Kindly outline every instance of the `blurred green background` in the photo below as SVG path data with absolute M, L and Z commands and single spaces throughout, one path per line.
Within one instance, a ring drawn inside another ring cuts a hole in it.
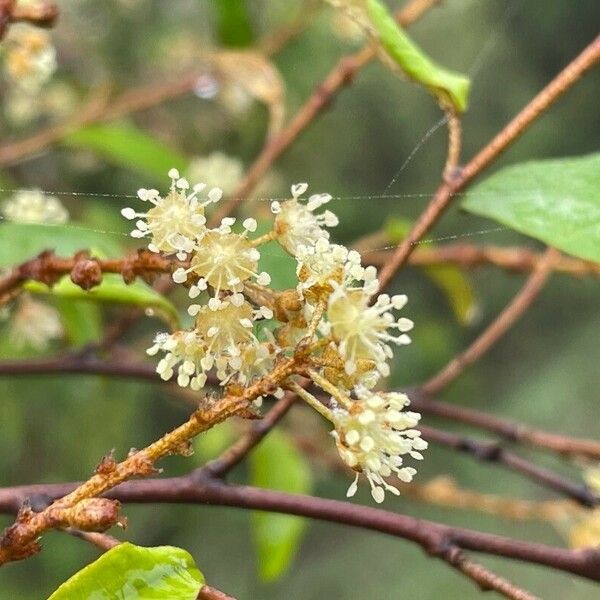
M 365 598 L 459 599 L 479 597 L 480 592 L 466 580 L 409 543 L 378 534 L 322 523 L 310 523 L 293 565 L 275 584 L 260 583 L 248 512 L 210 507 L 126 506 L 130 529 L 117 535 L 143 545 L 173 544 L 189 549 L 210 583 L 237 597 L 270 599 Z M 258 195 L 282 198 L 291 183 L 308 180 L 312 191 L 327 191 L 339 198 L 332 206 L 342 221 L 333 238 L 345 243 L 376 230 L 392 217 L 414 219 L 438 183 L 445 153 L 445 128 L 434 132 L 385 193 L 395 198 L 379 198 L 424 134 L 442 117 L 433 100 L 417 86 L 398 80 L 379 63 L 370 64 L 279 162 Z M 114 91 L 171 80 L 204 62 L 203 54 L 225 45 L 251 44 L 293 20 L 303 4 L 286 0 L 235 2 L 132 0 L 98 2 L 65 0 L 52 39 L 58 50 L 58 70 L 52 83 L 62 84 L 65 102 L 81 108 L 90 91 L 109 84 Z M 474 76 L 471 106 L 464 119 L 464 157 L 470 157 L 597 33 L 600 10 L 598 1 L 548 2 L 541 0 L 446 0 L 410 30 L 415 39 L 441 63 Z M 0 378 L 0 469 L 2 486 L 83 479 L 111 447 L 122 457 L 131 446 L 142 447 L 187 417 L 188 407 L 155 384 L 88 376 Z M 492 351 L 444 394 L 445 400 L 470 405 L 542 427 L 588 437 L 598 437 L 600 294 L 597 280 L 555 276 L 527 316 Z M 78 197 L 62 197 L 74 220 L 104 231 L 113 243 L 130 245 L 118 210 L 132 201 L 119 197 L 144 187 L 167 184 L 166 174 L 156 173 L 154 179 L 141 168 L 82 143 L 62 143 L 2 171 L 3 187 L 34 187 L 90 194 Z M 407 313 L 416 323 L 412 345 L 398 352 L 390 385 L 403 387 L 425 379 L 476 336 L 521 286 L 523 277 L 485 268 L 469 274 L 480 316 L 468 324 L 460 323 L 444 295 L 422 272 L 408 267 L 393 286 L 409 295 Z M 221 88 L 214 99 L 191 94 L 126 119 L 187 159 L 220 151 L 249 165 L 263 144 L 269 114 L 261 103 L 221 98 Z M 599 148 L 598 75 L 595 71 L 578 84 L 489 170 L 528 159 L 585 154 Z M 360 46 L 332 16 L 334 11 L 325 7 L 312 18 L 309 27 L 273 58 L 285 82 L 285 110 L 291 116 L 340 57 Z M 98 553 L 72 537 L 52 532 L 43 539 L 44 553 L 0 570 L 0 598 L 41 599 Z M 547 500 L 552 494 L 504 470 L 432 446 L 420 468 L 418 480 L 449 473 L 461 486 L 512 496 Z M 424 505 L 404 497 L 385 500 L 388 510 L 558 545 L 567 543 L 550 525 L 512 522 Z M 544 598 L 591 599 L 599 592 L 591 583 L 549 570 L 482 556 L 481 562 Z M 465 236 L 464 242 L 540 247 L 536 242 L 506 230 L 482 233 L 496 224 L 463 213 L 455 206 L 430 237 Z M 343 499 L 348 479 L 314 464 L 315 494 Z M 52 112 L 20 124 L 4 115 L 1 127 L 3 141 L 26 135 L 58 118 Z M 325 425 L 293 413 L 282 427 L 297 434 L 308 432 L 326 449 L 329 442 Z M 148 317 L 133 328 L 128 338 L 140 359 L 161 323 Z M 169 475 L 187 472 L 211 452 L 204 444 L 192 459 L 170 458 L 161 464 Z M 248 14 L 232 28 L 223 19 L 219 4 L 240 5 Z M 1 326 L 0 354 L 5 358 L 18 355 L 6 336 L 9 321 Z M 531 455 L 540 462 L 568 472 L 563 465 L 544 456 Z M 232 481 L 248 481 L 245 465 L 234 472 Z M 65 351 L 65 342 L 54 342 L 46 354 Z M 101 311 L 105 323 L 122 311 L 114 309 Z M 356 501 L 371 503 L 364 488 Z M 81 247 L 86 245 L 86 230 L 80 230 Z M 262 213 L 265 205 L 258 202 L 251 209 Z

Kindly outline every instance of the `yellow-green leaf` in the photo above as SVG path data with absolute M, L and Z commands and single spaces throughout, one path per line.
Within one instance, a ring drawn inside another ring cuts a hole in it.
M 443 292 L 459 323 L 467 325 L 473 322 L 479 311 L 475 291 L 470 279 L 457 265 L 432 265 L 423 267 L 423 271 L 432 282 Z M 389 220 L 386 224 L 385 230 L 390 240 L 395 243 L 399 243 L 408 233 L 413 224 L 403 219 L 394 218 Z M 435 247 L 432 242 L 422 242 L 422 246 Z
M 196 566 L 192 557 L 187 551 L 176 547 L 166 546 L 149 548 L 137 546 L 129 543 L 123 543 L 116 546 L 85 567 L 64 583 L 50 596 L 49 600 L 156 600 L 168 598 L 170 600 L 195 600 L 204 582 L 203 575 Z
M 118 274 L 105 274 L 100 285 L 88 291 L 83 290 L 72 282 L 68 276 L 63 277 L 58 283 L 51 287 L 36 281 L 29 281 L 25 283 L 24 288 L 31 293 L 54 296 L 71 300 L 101 302 L 123 304 L 146 309 L 153 312 L 159 317 L 168 322 L 172 329 L 176 329 L 179 325 L 179 317 L 177 309 L 170 301 L 146 284 L 139 280 L 127 285 Z
M 386 57 L 410 79 L 426 87 L 444 108 L 451 107 L 459 114 L 467 109 L 471 82 L 468 77 L 460 73 L 442 67 L 433 60 L 411 39 L 397 22 L 384 4 L 379 0 L 328 0 L 332 5 L 346 9 L 348 14 L 376 40 L 383 50 Z
M 306 460 L 285 434 L 275 430 L 253 451 L 250 457 L 251 481 L 254 486 L 301 494 L 309 494 L 312 489 L 312 475 Z M 252 532 L 258 555 L 259 574 L 262 580 L 270 582 L 275 580 L 286 572 L 294 558 L 306 528 L 306 520 L 300 517 L 272 513 L 254 512 L 252 516 Z
M 133 125 L 128 123 L 119 124 L 95 125 L 87 126 L 69 135 L 64 139 L 64 143 L 70 146 L 90 149 L 109 161 L 119 166 L 135 170 L 142 173 L 153 181 L 163 182 L 169 169 L 174 167 L 184 171 L 189 161 L 180 153 L 155 137 Z

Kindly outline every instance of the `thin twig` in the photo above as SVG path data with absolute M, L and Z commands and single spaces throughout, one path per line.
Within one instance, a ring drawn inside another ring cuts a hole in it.
M 560 434 L 546 431 L 531 427 L 523 423 L 517 422 L 492 415 L 488 413 L 446 402 L 440 402 L 428 397 L 419 390 L 415 389 L 409 393 L 411 400 L 411 407 L 420 413 L 444 418 L 478 427 L 498 435 L 509 441 L 521 443 L 569 457 L 581 457 L 591 460 L 600 460 L 600 440 L 573 438 Z
M 573 482 L 548 469 L 540 467 L 533 463 L 504 449 L 497 441 L 479 441 L 460 435 L 428 426 L 421 425 L 419 429 L 427 441 L 442 445 L 467 454 L 481 461 L 501 465 L 526 477 L 537 484 L 570 498 L 574 500 L 583 506 L 592 508 L 600 505 L 600 496 L 591 491 L 587 486 Z
M 296 395 L 290 392 L 286 392 L 283 397 L 276 402 L 263 418 L 252 423 L 248 432 L 237 440 L 234 444 L 224 451 L 220 456 L 194 471 L 193 476 L 199 478 L 211 477 L 216 478 L 222 478 L 245 458 L 252 449 L 257 446 L 272 429 L 287 413 L 296 399 Z
M 275 136 L 269 140 L 247 171 L 244 177 L 232 194 L 231 198 L 213 214 L 210 221 L 211 225 L 220 223 L 221 219 L 233 213 L 239 205 L 248 195 L 273 164 L 290 146 L 299 136 L 331 103 L 342 88 L 351 83 L 358 71 L 376 57 L 376 50 L 372 44 L 367 44 L 364 48 L 353 54 L 342 58 L 321 83 L 317 86 L 312 94 L 287 125 Z M 407 26 L 415 22 L 434 6 L 440 3 L 440 0 L 413 0 L 399 11 L 397 19 L 401 25 Z
M 445 211 L 457 192 L 464 188 L 482 171 L 519 137 L 585 73 L 596 65 L 600 59 L 600 36 L 598 36 L 543 89 L 526 105 L 519 114 L 508 123 L 502 131 L 498 134 L 453 178 L 442 183 L 425 209 L 409 233 L 398 246 L 395 252 L 379 273 L 380 288 L 384 289 L 389 283 L 398 269 L 404 265 L 416 244 L 433 226 Z
M 543 255 L 530 249 L 522 247 L 479 246 L 462 243 L 457 243 L 436 247 L 417 246 L 410 256 L 407 263 L 413 266 L 424 266 L 452 264 L 465 268 L 471 268 L 483 266 L 494 266 L 514 272 L 525 273 L 535 270 Z M 578 277 L 584 277 L 588 276 L 600 278 L 600 264 L 567 256 L 560 254 L 553 263 L 552 270 L 557 273 Z M 392 253 L 388 250 L 372 250 L 366 249 L 360 252 L 365 262 L 377 266 L 384 266 L 389 260 Z
M 439 372 L 421 386 L 421 390 L 426 394 L 435 395 L 453 381 L 468 367 L 484 355 L 515 323 L 527 310 L 541 291 L 551 271 L 553 262 L 558 255 L 556 249 L 550 248 L 545 252 L 543 259 L 516 295 L 489 326 L 478 336 L 468 348 L 454 358 Z

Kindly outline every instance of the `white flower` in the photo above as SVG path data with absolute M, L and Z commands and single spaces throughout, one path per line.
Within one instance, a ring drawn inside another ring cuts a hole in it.
M 187 173 L 190 179 L 196 181 L 204 181 L 209 186 L 217 186 L 222 189 L 224 194 L 228 195 L 233 192 L 243 177 L 244 168 L 242 162 L 238 159 L 229 156 L 221 152 L 214 152 L 205 157 L 197 157 L 191 160 Z
M 364 278 L 366 270 L 360 264 L 360 256 L 357 251 L 349 250 L 343 246 L 329 243 L 326 238 L 319 238 L 313 246 L 299 245 L 296 252 L 298 282 L 299 295 L 304 296 L 304 291 L 315 287 L 327 289 L 331 292 L 336 284 L 348 285 L 353 281 L 358 281 Z
M 51 77 L 57 67 L 55 48 L 52 45 L 48 34 L 38 29 L 23 25 L 11 27 L 7 40 L 7 52 L 5 58 L 4 68 L 7 75 L 24 93 L 37 93 L 40 89 Z
M 184 259 L 192 250 L 196 241 L 201 238 L 206 232 L 204 208 L 210 204 L 219 201 L 222 196 L 222 190 L 218 188 L 212 188 L 208 191 L 207 198 L 201 201 L 196 196 L 206 188 L 205 184 L 201 183 L 194 185 L 191 193 L 187 193 L 190 187 L 187 180 L 180 177 L 177 169 L 171 169 L 168 174 L 172 181 L 169 193 L 163 198 L 156 189 L 139 189 L 138 196 L 141 200 L 149 202 L 155 206 L 144 213 L 137 212 L 132 208 L 124 208 L 121 212 L 124 217 L 130 220 L 137 218 L 136 227 L 131 233 L 132 237 L 141 238 L 149 236 L 151 240 L 148 247 L 152 252 L 176 253 L 180 259 Z
M 15 193 L 11 199 L 5 202 L 2 206 L 2 214 L 8 220 L 20 223 L 29 223 L 50 224 L 54 225 L 66 223 L 69 218 L 69 214 L 58 198 L 50 195 L 46 195 L 40 190 L 22 190 Z
M 374 393 L 360 387 L 356 391 L 357 399 L 349 410 L 337 407 L 332 410 L 334 428 L 332 433 L 342 460 L 357 473 L 355 480 L 349 487 L 347 495 L 352 497 L 356 492 L 359 473 L 364 473 L 371 487 L 372 496 L 376 502 L 381 503 L 387 490 L 398 496 L 399 490 L 384 479 L 394 475 L 402 482 L 410 482 L 416 472 L 415 468 L 403 466 L 403 456 L 407 454 L 418 461 L 423 458 L 420 451 L 426 449 L 428 445 L 420 436 L 420 432 L 414 428 L 420 419 L 420 414 L 403 410 L 409 403 L 407 396 L 400 393 Z
M 271 210 L 275 214 L 274 229 L 277 235 L 276 239 L 290 254 L 295 255 L 300 245 L 307 246 L 312 246 L 320 239 L 329 239 L 329 233 L 321 227 L 332 227 L 338 225 L 338 220 L 334 213 L 327 210 L 320 214 L 315 214 L 315 210 L 327 203 L 332 199 L 331 195 L 324 193 L 310 196 L 306 203 L 300 203 L 300 197 L 308 187 L 305 182 L 291 186 L 293 199 L 285 201 L 281 203 L 276 201 L 272 203 Z
M 62 338 L 64 332 L 58 311 L 52 307 L 34 300 L 27 295 L 22 295 L 17 308 L 11 320 L 8 336 L 12 344 L 19 348 L 30 347 L 36 350 L 44 350 L 52 339 Z
M 402 295 L 389 296 L 385 293 L 379 296 L 374 305 L 370 306 L 371 295 L 361 288 L 346 288 L 338 285 L 330 297 L 327 313 L 333 335 L 339 342 L 339 352 L 345 359 L 345 371 L 351 375 L 356 369 L 358 359 L 374 360 L 377 370 L 386 377 L 389 373 L 388 359 L 394 356 L 389 344 L 404 345 L 411 343 L 410 337 L 405 333 L 413 329 L 413 322 L 406 318 L 395 319 L 391 312 L 394 308 L 400 310 L 407 302 L 406 296 Z M 389 332 L 396 329 L 396 336 Z
M 177 371 L 177 382 L 182 387 L 190 386 L 193 390 L 200 390 L 205 384 L 207 378 L 202 363 L 207 353 L 206 346 L 203 339 L 197 332 L 193 331 L 178 331 L 170 335 L 165 333 L 158 334 L 154 341 L 154 345 L 147 350 L 148 355 L 155 356 L 160 350 L 167 353 L 159 362 L 156 371 L 164 381 L 169 380 L 175 374 L 175 367 L 179 364 Z
M 214 368 L 218 379 L 224 384 L 234 378 L 243 385 L 256 376 L 267 372 L 273 367 L 271 345 L 260 343 L 253 331 L 255 320 L 272 317 L 271 311 L 264 307 L 256 310 L 239 294 L 233 294 L 212 309 L 207 306 L 193 306 L 190 312 L 196 316 L 196 325 L 192 331 L 180 331 L 171 335 L 161 334 L 155 339 L 155 343 L 147 352 L 152 355 L 160 351 L 168 352 L 158 364 L 157 371 L 165 381 L 169 379 L 175 374 L 175 366 L 179 364 L 177 381 L 180 386 L 185 387 L 189 385 L 194 389 L 200 389 L 206 382 L 208 372 Z
M 189 289 L 190 297 L 195 297 L 210 284 L 216 290 L 211 307 L 219 304 L 218 297 L 221 291 L 241 291 L 245 280 L 253 278 L 261 285 L 268 285 L 271 277 L 265 272 L 258 272 L 258 262 L 260 254 L 247 238 L 247 232 L 256 230 L 257 225 L 255 219 L 245 219 L 244 224 L 245 229 L 242 234 L 232 233 L 231 228 L 236 219 L 224 219 L 220 228 L 208 231 L 196 244 L 189 268 L 178 268 L 173 274 L 173 280 L 178 283 L 182 283 L 186 281 L 190 272 L 198 278 L 198 282 Z

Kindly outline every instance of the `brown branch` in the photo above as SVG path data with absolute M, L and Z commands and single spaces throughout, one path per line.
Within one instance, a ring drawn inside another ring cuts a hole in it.
M 199 481 L 186 477 L 173 478 L 134 481 L 120 485 L 109 493 L 109 497 L 124 503 L 178 503 L 207 504 L 270 511 L 307 517 L 369 529 L 409 540 L 418 544 L 435 557 L 451 544 L 464 549 L 545 566 L 600 582 L 600 549 L 569 550 L 446 525 L 348 502 L 296 495 L 245 486 L 229 486 L 214 480 Z M 15 513 L 27 498 L 48 502 L 70 493 L 77 483 L 22 486 L 0 489 L 0 512 Z
M 555 249 L 549 248 L 535 270 L 529 277 L 521 289 L 490 325 L 476 338 L 468 348 L 454 358 L 439 372 L 421 386 L 422 391 L 426 394 L 435 395 L 453 381 L 468 367 L 484 355 L 515 323 L 527 310 L 541 291 L 552 268 L 552 264 L 558 255 Z
M 235 600 L 235 598 L 226 594 L 223 592 L 213 587 L 208 585 L 204 585 L 201 589 L 197 597 L 197 600 Z
M 0 0 L 0 39 L 2 39 L 6 34 L 10 25 L 14 23 L 25 22 L 38 27 L 50 27 L 54 25 L 59 13 L 58 8 L 54 3 L 49 0 L 41 0 L 35 4 L 31 5 L 19 5 L 16 0 Z
M 482 565 L 475 562 L 467 558 L 464 554 L 461 549 L 455 546 L 451 546 L 446 552 L 444 557 L 446 562 L 470 578 L 479 586 L 482 591 L 495 591 L 509 599 L 516 600 L 541 600 L 541 599 L 516 586 L 506 579 L 494 573 Z
M 245 458 L 252 449 L 256 447 L 287 413 L 296 399 L 296 395 L 287 391 L 284 396 L 276 402 L 263 418 L 252 423 L 248 432 L 237 440 L 234 444 L 224 451 L 220 456 L 194 471 L 191 476 L 198 478 L 222 478 Z
M 423 266 L 452 264 L 465 268 L 471 268 L 483 266 L 493 266 L 519 273 L 527 273 L 536 269 L 543 256 L 539 253 L 523 247 L 478 246 L 461 243 L 457 243 L 436 247 L 417 246 L 408 259 L 408 263 L 412 266 Z M 551 266 L 554 272 L 579 277 L 590 276 L 600 278 L 600 264 L 559 254 Z M 388 250 L 373 250 L 365 249 L 361 253 L 365 262 L 377 266 L 383 266 L 388 262 L 392 253 Z
M 442 183 L 425 209 L 409 233 L 398 246 L 391 258 L 384 266 L 379 275 L 381 289 L 385 288 L 398 270 L 405 264 L 415 245 L 433 226 L 445 211 L 457 192 L 463 189 L 482 171 L 515 141 L 520 136 L 585 73 L 596 65 L 600 59 L 600 35 L 591 43 L 522 109 L 520 113 L 510 121 L 500 133 L 494 138 L 451 180 L 447 180 Z
M 41 550 L 37 540 L 44 532 L 58 527 L 63 528 L 69 526 L 88 531 L 103 531 L 114 525 L 118 517 L 118 505 L 101 503 L 97 496 L 134 477 L 147 476 L 156 472 L 154 466 L 156 461 L 170 454 L 189 454 L 189 443 L 193 437 L 234 415 L 248 416 L 251 401 L 272 392 L 280 386 L 281 382 L 300 370 L 302 359 L 295 357 L 281 360 L 270 373 L 236 394 L 227 394 L 217 400 L 208 399 L 182 424 L 142 450 L 132 450 L 124 461 L 117 463 L 111 455 L 104 458 L 93 476 L 69 494 L 39 513 L 34 513 L 30 507 L 23 507 L 13 525 L 6 529 L 0 540 L 0 565 L 11 561 L 24 559 Z M 93 518 L 98 513 L 98 522 Z
M 220 223 L 221 219 L 234 212 L 238 206 L 248 195 L 273 164 L 290 146 L 298 137 L 331 103 L 343 87 L 350 84 L 360 69 L 370 62 L 377 55 L 374 45 L 368 44 L 363 48 L 354 54 L 343 57 L 318 86 L 288 124 L 274 137 L 269 140 L 247 171 L 244 177 L 232 194 L 231 198 L 214 213 L 210 221 L 212 225 Z M 414 0 L 398 12 L 397 19 L 401 25 L 408 26 L 416 21 L 435 5 L 439 4 L 441 0 Z
M 422 425 L 418 427 L 427 441 L 442 445 L 467 454 L 481 461 L 501 465 L 526 477 L 537 484 L 555 491 L 574 500 L 583 506 L 594 508 L 600 504 L 600 497 L 590 490 L 587 486 L 573 482 L 548 469 L 540 467 L 521 457 L 504 449 L 498 442 L 480 441 L 428 426 Z
M 478 427 L 498 435 L 509 441 L 521 443 L 569 457 L 582 457 L 592 460 L 600 460 L 600 441 L 589 439 L 574 438 L 530 427 L 525 424 L 498 417 L 485 412 L 445 402 L 440 402 L 428 397 L 419 390 L 414 390 L 409 393 L 411 400 L 411 407 L 423 414 L 436 416 Z
M 110 273 L 121 274 L 126 283 L 132 282 L 137 276 L 148 282 L 153 281 L 158 275 L 171 272 L 171 269 L 180 263 L 147 250 L 138 250 L 136 254 L 120 259 L 99 259 L 91 257 L 87 251 L 81 251 L 72 257 L 62 258 L 55 256 L 52 251 L 45 251 L 38 256 L 14 267 L 8 274 L 0 278 L 0 302 L 5 298 L 10 298 L 16 289 L 28 280 L 35 280 L 51 286 L 57 282 L 62 276 L 70 275 L 71 281 L 85 290 L 89 290 L 101 283 L 103 274 Z

